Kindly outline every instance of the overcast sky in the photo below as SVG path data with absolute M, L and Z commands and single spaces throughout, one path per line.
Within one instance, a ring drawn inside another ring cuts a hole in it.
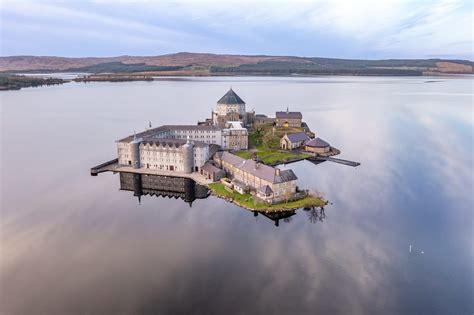
M 1 55 L 107 56 L 126 55 L 158 55 L 183 51 L 221 53 L 314 56 L 346 58 L 429 58 L 433 57 L 473 59 L 473 6 L 471 0 L 431 0 L 392 1 L 388 0 L 368 1 L 333 1 L 192 1 L 122 1 L 118 0 L 86 1 L 66 1 L 0 0 L 1 10 Z

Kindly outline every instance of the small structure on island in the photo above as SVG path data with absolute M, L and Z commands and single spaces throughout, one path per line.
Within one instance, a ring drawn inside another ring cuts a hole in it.
M 291 150 L 296 149 L 302 147 L 305 141 L 309 140 L 309 137 L 304 133 L 306 132 L 298 132 L 296 133 L 288 133 L 283 136 L 280 140 L 280 145 L 281 149 L 286 150 Z
M 225 177 L 225 172 L 221 169 L 217 167 L 210 162 L 208 160 L 201 168 L 201 175 L 202 175 L 206 178 L 215 182 L 219 181 L 220 179 Z
M 288 107 L 286 111 L 277 111 L 275 117 L 275 123 L 277 127 L 282 128 L 280 127 L 289 128 L 287 127 L 297 128 L 301 127 L 302 121 L 302 113 L 300 112 L 290 112 Z
M 312 152 L 317 154 L 321 154 L 329 152 L 331 149 L 331 147 L 329 143 L 325 141 L 320 138 L 316 138 L 309 140 L 304 143 L 304 149 L 309 152 Z

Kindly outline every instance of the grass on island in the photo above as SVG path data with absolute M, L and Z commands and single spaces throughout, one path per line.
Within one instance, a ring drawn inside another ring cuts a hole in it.
M 257 156 L 262 163 L 271 165 L 280 164 L 287 162 L 310 157 L 310 154 L 299 153 L 288 151 L 284 151 L 280 149 L 280 139 L 287 133 L 299 132 L 303 131 L 303 128 L 275 128 L 274 130 L 272 125 L 259 126 L 258 129 L 249 134 L 249 147 L 257 150 Z M 252 152 L 248 151 L 240 151 L 235 153 L 237 155 L 243 158 L 248 159 L 252 158 Z
M 276 204 L 271 205 L 262 203 L 255 202 L 253 196 L 250 194 L 240 194 L 234 191 L 230 192 L 226 189 L 224 185 L 220 183 L 212 183 L 208 186 L 214 193 L 220 196 L 230 198 L 234 200 L 238 203 L 246 207 L 257 210 L 270 211 L 274 211 L 289 210 L 298 208 L 311 207 L 320 207 L 325 205 L 325 201 L 321 198 L 310 195 L 302 199 L 294 201 L 284 202 Z
M 306 158 L 311 156 L 303 153 L 297 153 L 277 151 L 257 151 L 257 156 L 261 162 L 268 165 L 281 164 L 287 162 Z M 252 159 L 252 152 L 248 151 L 236 151 L 235 154 L 245 159 Z

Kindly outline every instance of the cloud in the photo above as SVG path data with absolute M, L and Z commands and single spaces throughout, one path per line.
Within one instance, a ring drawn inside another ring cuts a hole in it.
M 202 2 L 184 1 L 171 2 L 135 1 L 99 1 L 77 2 L 25 1 L 4 0 L 2 11 L 2 19 L 7 26 L 13 23 L 34 24 L 55 27 L 75 28 L 79 32 L 96 32 L 104 34 L 122 34 L 139 39 L 142 43 L 137 45 L 135 50 L 151 50 L 145 39 L 151 40 L 158 51 L 197 51 L 257 54 L 266 53 L 271 54 L 314 55 L 320 54 L 328 56 L 361 58 L 374 57 L 404 57 L 453 56 L 461 58 L 472 58 L 472 4 L 462 0 L 423 1 L 378 1 L 368 0 L 350 4 L 346 1 L 300 1 L 296 2 L 282 1 L 271 2 L 267 1 L 252 2 L 248 1 L 206 1 Z M 31 41 L 31 51 L 39 44 L 26 35 L 19 40 L 26 42 Z M 127 51 L 110 51 L 116 55 Z M 1 37 L 9 37 L 5 29 Z M 11 46 L 5 51 L 14 51 Z

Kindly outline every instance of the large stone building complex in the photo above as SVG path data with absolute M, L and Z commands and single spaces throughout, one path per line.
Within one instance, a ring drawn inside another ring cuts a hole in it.
M 273 124 L 279 127 L 301 127 L 302 114 L 298 112 L 276 112 L 276 118 L 272 118 L 262 115 L 256 115 L 252 112 L 246 112 L 245 103 L 231 88 L 217 103 L 216 111 L 212 113 L 212 118 L 196 125 L 165 125 L 134 134 L 117 141 L 118 157 L 118 164 L 124 171 L 131 172 L 129 168 L 140 169 L 139 173 L 172 176 L 174 172 L 181 173 L 181 177 L 201 176 L 207 181 L 217 181 L 226 176 L 232 179 L 231 183 L 233 188 L 241 193 L 250 192 L 258 198 L 266 202 L 275 203 L 290 199 L 297 194 L 296 177 L 292 170 L 283 170 L 263 164 L 253 160 L 246 160 L 230 153 L 225 150 L 247 150 L 249 143 L 249 133 L 246 127 L 251 128 L 257 125 Z M 293 134 L 286 134 L 280 142 L 282 148 L 288 150 L 301 147 L 308 139 L 304 132 Z M 150 168 L 150 172 L 144 171 Z

